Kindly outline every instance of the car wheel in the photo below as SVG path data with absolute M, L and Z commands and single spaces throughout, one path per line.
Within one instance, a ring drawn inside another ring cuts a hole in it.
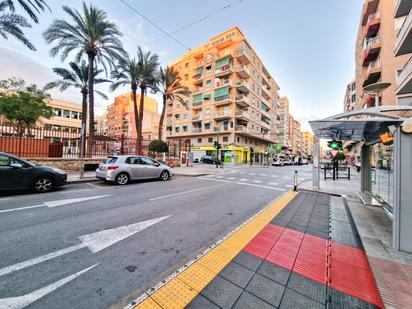
M 115 180 L 116 182 L 116 184 L 121 185 L 126 185 L 130 180 L 130 178 L 128 174 L 126 173 L 121 173 L 117 175 Z
M 51 191 L 54 187 L 53 181 L 51 177 L 47 176 L 43 176 L 36 179 L 35 179 L 32 186 L 32 190 L 37 193 L 43 193 Z
M 162 171 L 161 176 L 160 174 L 160 179 L 163 181 L 167 181 L 169 178 L 169 173 L 166 171 Z

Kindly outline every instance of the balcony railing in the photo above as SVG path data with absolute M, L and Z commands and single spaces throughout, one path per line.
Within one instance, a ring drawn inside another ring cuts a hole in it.
M 368 24 L 372 21 L 376 19 L 380 18 L 380 14 L 381 13 L 377 12 L 373 14 L 371 14 L 369 15 L 367 20 L 367 24 Z
M 223 95 L 225 96 L 215 97 L 214 99 L 215 103 L 218 103 L 226 101 L 233 101 L 233 97 L 232 97 L 228 95 Z
M 228 79 L 222 79 L 224 80 L 220 80 L 216 82 L 215 83 L 215 88 L 228 87 L 226 86 L 232 87 L 232 80 Z
M 242 78 L 246 78 L 250 77 L 251 73 L 250 75 L 250 70 L 245 64 L 241 64 L 236 67 L 236 70 L 238 73 Z
M 196 128 L 192 128 L 191 132 L 192 130 L 192 133 L 202 133 L 202 128 L 200 128 L 194 127 Z
M 370 62 L 368 66 L 368 72 L 372 70 L 377 69 L 381 67 L 381 61 L 379 60 L 375 60 L 377 61 Z
M 220 111 L 215 113 L 215 118 L 218 118 L 231 117 L 231 112 L 229 111 Z
M 408 35 L 408 32 L 411 31 L 410 28 L 410 26 L 412 22 L 412 11 L 411 9 L 408 15 L 404 21 L 397 35 L 395 47 L 395 55 L 400 55 L 398 53 L 402 46 L 405 45 L 405 40 Z M 409 50 L 406 52 L 409 53 Z
M 245 80 L 238 80 L 236 83 L 236 87 L 241 91 L 249 92 L 250 87 L 248 82 Z
M 407 78 L 411 76 L 412 72 L 412 58 L 411 56 L 401 71 L 399 71 L 396 78 L 398 87 L 402 85 Z
M 250 115 L 249 112 L 245 111 L 237 111 L 235 114 L 236 117 L 238 117 L 250 119 Z
M 197 107 L 202 105 L 202 101 L 198 102 L 193 102 L 192 105 L 193 107 Z
M 231 73 L 232 67 L 231 65 L 225 65 L 215 70 L 215 74 L 216 76 L 220 76 Z
M 218 132 L 223 133 L 221 132 L 226 132 L 230 131 L 230 127 L 228 126 L 223 126 L 219 127 L 214 127 L 214 132 Z
M 239 126 L 235 126 L 235 131 L 240 132 L 245 132 L 247 131 L 247 127 L 245 126 L 237 125 Z
M 239 48 L 236 53 L 236 56 L 243 62 L 249 63 L 251 60 L 251 56 L 249 52 L 249 51 L 244 48 Z
M 375 36 L 377 37 L 370 38 L 366 40 L 365 40 L 363 49 L 365 50 L 371 46 L 374 45 L 380 44 L 381 42 L 380 36 Z
M 201 115 L 193 115 L 192 118 L 193 121 L 197 121 L 202 119 Z

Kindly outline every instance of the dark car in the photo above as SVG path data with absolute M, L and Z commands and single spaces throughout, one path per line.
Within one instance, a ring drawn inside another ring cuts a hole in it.
M 216 164 L 216 162 L 219 166 L 221 164 L 220 160 L 217 159 L 209 155 L 205 155 L 201 157 L 200 162 L 206 164 Z
M 20 189 L 30 189 L 36 192 L 41 193 L 51 191 L 57 187 L 65 185 L 67 181 L 67 174 L 63 171 L 57 168 L 44 166 L 38 166 L 15 156 L 6 153 L 0 152 L 0 191 Z

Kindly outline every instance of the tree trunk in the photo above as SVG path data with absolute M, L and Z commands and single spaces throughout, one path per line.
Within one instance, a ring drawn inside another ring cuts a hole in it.
M 82 119 L 81 123 L 82 131 L 81 131 L 84 136 L 86 137 L 86 133 L 87 115 L 87 99 L 88 93 L 87 88 L 83 88 L 81 92 L 82 94 Z M 86 148 L 86 143 L 83 143 L 81 146 L 83 151 L 82 153 L 85 154 Z M 81 152 L 79 152 L 79 156 L 80 154 Z
M 133 83 L 131 88 L 132 90 L 132 96 L 134 111 L 134 116 L 136 132 L 136 143 L 138 147 L 139 139 L 139 125 L 138 127 L 139 121 L 139 114 L 137 106 L 137 99 L 136 97 L 137 85 L 134 84 Z M 140 150 L 136 149 L 137 154 L 139 154 L 139 151 Z
M 163 102 L 162 111 L 159 122 L 158 137 L 159 140 L 162 140 L 163 125 L 165 114 L 167 100 L 166 99 L 166 94 L 163 94 Z
M 89 107 L 89 127 L 88 148 L 88 157 L 92 157 L 93 152 L 94 140 L 94 78 L 93 74 L 94 64 L 94 55 L 90 53 L 88 56 L 89 65 L 88 70 L 88 85 Z
M 144 106 L 144 102 L 145 86 L 140 86 L 141 91 L 140 102 L 138 120 L 138 133 L 137 131 L 138 137 L 138 151 L 139 155 L 142 155 L 142 141 L 143 137 L 142 132 L 143 118 Z

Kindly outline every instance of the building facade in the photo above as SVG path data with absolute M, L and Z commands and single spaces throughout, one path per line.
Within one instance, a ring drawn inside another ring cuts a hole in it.
M 289 105 L 289 101 L 288 97 L 281 97 L 279 101 L 279 120 L 278 124 L 279 132 L 279 143 L 285 151 L 291 149 L 291 144 L 290 125 L 289 120 L 290 122 Z
M 131 91 L 115 97 L 114 103 L 107 108 L 106 115 L 107 119 L 105 123 L 106 131 L 108 136 L 115 137 L 123 136 L 127 138 L 137 138 L 137 135 L 135 121 L 135 115 Z M 143 135 L 143 139 L 149 140 L 156 139 L 158 135 L 159 122 L 160 116 L 158 112 L 158 102 L 154 99 L 149 97 L 145 97 L 144 114 L 142 127 Z M 137 95 L 137 102 L 139 107 L 140 95 Z
M 184 54 L 172 65 L 181 75 L 184 85 L 190 89 L 192 94 L 183 105 L 178 102 L 168 102 L 165 122 L 166 136 L 169 141 L 183 141 L 190 143 L 192 151 L 198 156 L 205 154 L 215 154 L 214 142 L 218 141 L 222 146 L 222 154 L 226 162 L 235 163 L 247 163 L 252 158 L 253 162 L 261 163 L 268 159 L 268 147 L 279 142 L 278 122 L 279 118 L 279 88 L 276 82 L 238 27 L 234 27 L 225 32 L 210 39 L 207 43 Z
M 355 109 L 356 101 L 356 84 L 355 80 L 353 80 L 347 85 L 345 93 L 343 108 L 344 106 L 344 112 L 351 111 Z
M 397 78 L 397 86 L 396 93 L 399 105 L 412 105 L 412 55 L 411 57 L 412 49 L 412 2 L 409 0 L 399 0 L 396 4 L 394 16 L 402 20 L 402 25 L 398 32 L 395 45 L 395 57 L 408 57 L 408 60 L 402 69 L 398 71 Z
M 385 105 L 395 105 L 397 101 L 396 94 L 396 78 L 397 72 L 403 68 L 408 59 L 405 55 L 397 57 L 394 54 L 397 32 L 401 26 L 405 17 L 394 18 L 395 0 L 366 0 L 362 9 L 356 44 L 356 51 L 355 55 L 356 59 L 356 102 L 355 109 Z M 379 102 L 375 102 L 375 95 L 366 93 L 363 89 L 366 86 L 378 82 L 387 82 L 392 85 L 382 92 L 379 97 Z
M 312 133 L 308 131 L 304 131 L 306 132 L 302 132 L 302 155 L 306 157 L 312 157 L 313 142 L 314 138 Z
M 301 125 L 299 121 L 295 119 L 293 119 L 292 124 L 292 154 L 296 156 L 301 156 L 302 154 L 302 138 Z
M 45 103 L 52 108 L 53 115 L 50 119 L 40 118 L 37 124 L 47 130 L 65 132 L 76 133 L 80 133 L 81 125 L 82 113 L 82 108 L 80 104 L 64 101 L 52 99 Z

